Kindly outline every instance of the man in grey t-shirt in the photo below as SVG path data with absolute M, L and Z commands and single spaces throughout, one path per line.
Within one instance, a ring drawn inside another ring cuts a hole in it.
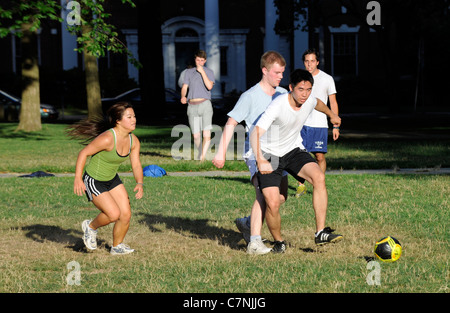
M 206 52 L 202 50 L 198 50 L 195 55 L 195 67 L 187 70 L 186 69 L 184 81 L 181 91 L 181 103 L 188 104 L 187 113 L 192 134 L 194 139 L 194 143 L 198 151 L 198 159 L 204 161 L 210 144 L 211 138 L 212 121 L 213 111 L 211 100 L 211 89 L 213 88 L 215 80 L 214 73 L 212 70 L 204 66 L 206 62 Z M 201 143 L 201 133 L 203 130 L 203 146 Z

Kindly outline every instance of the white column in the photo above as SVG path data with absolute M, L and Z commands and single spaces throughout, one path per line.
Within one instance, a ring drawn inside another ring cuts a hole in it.
M 220 51 L 219 28 L 219 9 L 218 0 L 205 0 L 205 44 L 207 56 L 207 61 L 206 66 L 214 71 L 215 79 L 215 84 L 212 90 L 212 98 L 221 98 L 222 96 L 221 90 L 220 71 Z
M 134 58 L 138 59 L 138 36 L 137 29 L 123 29 L 122 32 L 125 35 L 127 47 L 129 51 L 130 51 Z M 129 78 L 134 79 L 138 84 L 139 82 L 139 72 L 138 70 L 132 63 L 128 62 L 127 66 L 128 70 L 128 74 Z
M 279 51 L 279 36 L 275 33 L 274 29 L 277 18 L 276 9 L 274 4 L 274 0 L 265 0 L 265 34 L 264 49 L 265 51 L 272 50 Z
M 164 71 L 164 79 L 166 88 L 172 88 L 175 90 L 177 85 L 176 78 L 176 63 L 175 48 L 175 44 L 174 37 L 169 34 L 163 34 L 163 49 Z

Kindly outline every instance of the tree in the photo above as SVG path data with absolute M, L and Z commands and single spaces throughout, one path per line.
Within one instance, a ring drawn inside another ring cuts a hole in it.
M 88 112 L 88 118 L 94 118 L 102 116 L 101 97 L 97 62 L 97 58 L 105 56 L 107 51 L 118 53 L 127 53 L 130 63 L 139 68 L 141 65 L 127 48 L 125 44 L 118 39 L 118 35 L 113 25 L 108 23 L 107 20 L 112 14 L 106 13 L 103 6 L 104 0 L 78 0 L 74 6 L 73 2 L 68 2 L 73 6 L 67 8 L 74 11 L 76 16 L 75 20 L 79 22 L 69 26 L 69 31 L 78 35 L 77 41 L 79 46 L 76 50 L 82 54 L 83 52 L 85 69 Z M 132 0 L 121 0 L 123 4 L 127 3 L 134 7 L 136 7 Z
M 40 91 L 39 74 L 37 44 L 37 31 L 40 27 L 41 21 L 45 19 L 61 20 L 58 14 L 59 5 L 56 1 L 48 0 L 41 0 L 31 1 L 19 0 L 21 1 L 10 2 L 2 1 L 0 8 L 0 37 L 5 37 L 10 34 L 21 38 L 22 55 L 21 68 L 22 90 L 22 99 L 19 120 L 19 124 L 16 130 L 21 130 L 29 132 L 41 130 L 40 103 Z

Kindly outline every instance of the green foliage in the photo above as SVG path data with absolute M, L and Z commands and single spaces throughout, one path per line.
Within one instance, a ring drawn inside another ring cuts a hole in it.
M 105 12 L 103 5 L 106 0 L 79 0 L 81 12 L 79 17 L 81 22 L 68 27 L 70 31 L 78 36 L 77 41 L 80 44 L 76 51 L 81 52 L 85 49 L 97 58 L 105 56 L 107 51 L 127 54 L 129 61 L 138 68 L 142 66 L 138 60 L 131 53 L 123 42 L 119 40 L 115 26 L 109 23 L 110 13 Z M 63 21 L 60 15 L 61 9 L 60 1 L 50 0 L 38 0 L 36 1 L 19 1 L 11 4 L 0 6 L 0 38 L 4 37 L 9 34 L 13 34 L 19 37 L 23 36 L 22 29 L 23 24 L 31 24 L 30 31 L 37 31 L 41 25 L 41 21 L 46 19 L 55 20 L 61 22 Z M 127 3 L 133 7 L 136 7 L 132 0 L 121 0 L 123 4 Z M 90 31 L 86 32 L 82 32 L 82 27 L 86 27 Z
M 105 12 L 103 4 L 106 0 L 80 0 L 81 8 L 80 17 L 81 23 L 72 25 L 68 27 L 69 31 L 78 35 L 77 41 L 80 46 L 75 50 L 81 53 L 85 49 L 97 58 L 105 56 L 107 51 L 110 51 L 116 53 L 126 53 L 129 59 L 129 62 L 138 68 L 142 66 L 138 60 L 131 53 L 123 42 L 119 40 L 117 31 L 114 25 L 107 23 L 112 14 Z M 127 3 L 133 7 L 136 7 L 132 0 L 121 0 L 123 4 Z
M 60 6 L 59 1 L 49 0 L 23 1 L 16 1 L 5 6 L 0 6 L 0 37 L 2 38 L 12 33 L 19 37 L 23 36 L 22 29 L 22 24 L 31 24 L 30 31 L 37 31 L 40 27 L 42 20 L 47 19 L 62 21 L 62 19 L 59 14 L 60 10 Z

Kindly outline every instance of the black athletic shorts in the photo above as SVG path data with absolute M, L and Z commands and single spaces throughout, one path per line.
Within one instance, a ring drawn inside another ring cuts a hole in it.
M 88 201 L 92 201 L 93 199 L 93 195 L 98 196 L 102 193 L 105 192 L 109 191 L 121 184 L 123 183 L 118 175 L 118 173 L 112 180 L 108 181 L 100 181 L 95 179 L 90 176 L 85 172 L 83 176 L 83 180 L 85 184 L 86 188 L 86 195 L 88 199 Z
M 257 177 L 259 182 L 259 186 L 261 190 L 268 187 L 280 187 L 283 175 L 283 171 L 287 172 L 299 181 L 305 182 L 303 181 L 305 180 L 297 175 L 305 164 L 317 161 L 305 150 L 301 150 L 300 148 L 296 148 L 281 157 L 277 157 L 263 152 L 263 156 L 271 163 L 274 170 L 272 173 L 266 174 L 262 174 L 258 170 Z

